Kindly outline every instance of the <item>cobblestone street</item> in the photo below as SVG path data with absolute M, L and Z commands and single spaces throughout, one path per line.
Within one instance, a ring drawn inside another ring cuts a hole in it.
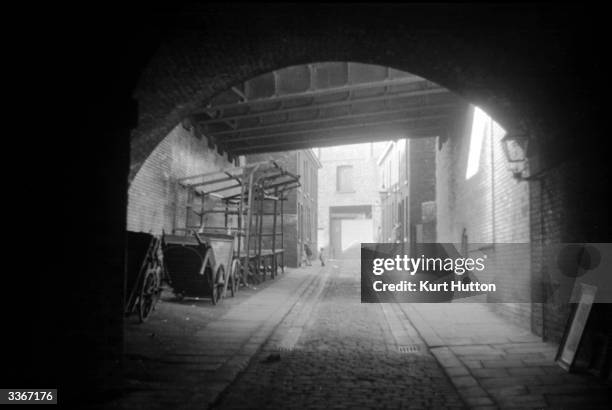
M 328 271 L 321 270 L 318 288 L 314 290 L 295 306 L 251 363 L 217 402 L 216 408 L 459 408 L 464 408 L 463 402 L 436 360 L 417 342 L 415 352 L 400 353 L 397 341 L 388 324 L 388 319 L 381 304 L 360 304 L 359 261 L 334 261 Z M 411 332 L 413 341 L 418 341 L 415 332 Z
M 420 304 L 360 303 L 360 260 L 331 261 L 325 268 L 315 266 L 288 270 L 286 274 L 252 289 L 243 289 L 237 296 L 213 307 L 209 301 L 189 300 L 179 303 L 170 299 L 164 301 L 149 322 L 128 325 L 128 354 L 125 360 L 126 381 L 87 409 L 151 409 L 314 408 L 517 409 L 607 409 L 611 399 L 609 384 L 591 375 L 578 373 L 568 374 L 554 362 L 556 346 L 542 341 L 528 330 L 506 322 L 483 303 Z

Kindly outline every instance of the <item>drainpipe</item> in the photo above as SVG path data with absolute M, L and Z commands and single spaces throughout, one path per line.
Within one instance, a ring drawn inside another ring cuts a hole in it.
M 489 120 L 490 148 L 491 174 L 491 214 L 492 222 L 491 226 L 492 242 L 492 246 L 494 249 L 496 238 L 495 219 L 496 215 L 495 210 L 496 203 L 495 196 L 495 173 L 494 150 L 494 143 L 493 120 L 491 119 Z

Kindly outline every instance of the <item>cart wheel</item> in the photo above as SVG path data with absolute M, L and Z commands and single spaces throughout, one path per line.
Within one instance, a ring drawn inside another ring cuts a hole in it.
M 211 282 L 210 280 L 211 286 L 211 300 L 213 305 L 216 305 L 221 298 L 222 286 L 218 284 L 219 278 L 224 278 L 224 267 L 220 265 L 217 270 L 216 274 L 212 275 Z
M 233 298 L 238 289 L 238 285 L 239 277 L 241 271 L 241 267 L 240 263 L 238 259 L 234 259 L 232 263 L 230 275 L 230 284 L 229 282 L 231 295 Z
M 211 301 L 212 305 L 216 305 L 218 300 L 218 287 L 215 285 L 213 285 L 211 291 Z
M 137 309 L 140 322 L 146 321 L 157 302 L 159 294 L 158 290 L 159 284 L 158 278 L 159 274 L 157 267 L 149 267 L 146 272 L 143 280 L 138 302 Z

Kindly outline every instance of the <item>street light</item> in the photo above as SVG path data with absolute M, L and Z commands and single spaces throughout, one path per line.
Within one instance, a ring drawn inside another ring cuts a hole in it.
M 501 140 L 502 146 L 508 165 L 509 170 L 513 173 L 513 177 L 519 180 L 524 179 L 523 173 L 527 170 L 528 160 L 527 155 L 529 143 L 529 137 L 527 134 L 519 133 L 512 133 L 508 132 Z

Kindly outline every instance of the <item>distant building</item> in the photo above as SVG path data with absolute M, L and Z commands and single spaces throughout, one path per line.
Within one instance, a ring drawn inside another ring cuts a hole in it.
M 312 249 L 314 258 L 317 254 L 317 223 L 318 217 L 317 213 L 318 171 L 322 166 L 312 149 L 295 151 L 248 155 L 246 159 L 247 163 L 269 160 L 275 160 L 288 171 L 300 176 L 301 186 L 296 189 L 289 191 L 286 202 L 282 205 L 284 209 L 283 235 L 285 254 L 285 265 L 292 267 L 298 267 L 302 259 L 303 247 L 305 243 Z M 272 232 L 272 218 L 264 217 L 264 232 Z M 264 240 L 264 246 L 271 241 L 267 236 Z
M 374 242 L 380 226 L 379 177 L 376 161 L 385 146 L 386 142 L 380 142 L 321 148 L 316 150 L 322 165 L 319 175 L 319 214 L 318 237 L 319 246 L 325 248 L 324 253 L 326 258 L 360 257 L 360 243 Z
M 436 194 L 436 138 L 416 138 L 414 139 L 400 139 L 389 142 L 378 159 L 377 163 L 380 175 L 381 226 L 381 230 L 378 241 L 388 243 L 404 243 L 407 252 L 415 243 L 431 243 L 436 242 L 436 208 L 435 204 Z

